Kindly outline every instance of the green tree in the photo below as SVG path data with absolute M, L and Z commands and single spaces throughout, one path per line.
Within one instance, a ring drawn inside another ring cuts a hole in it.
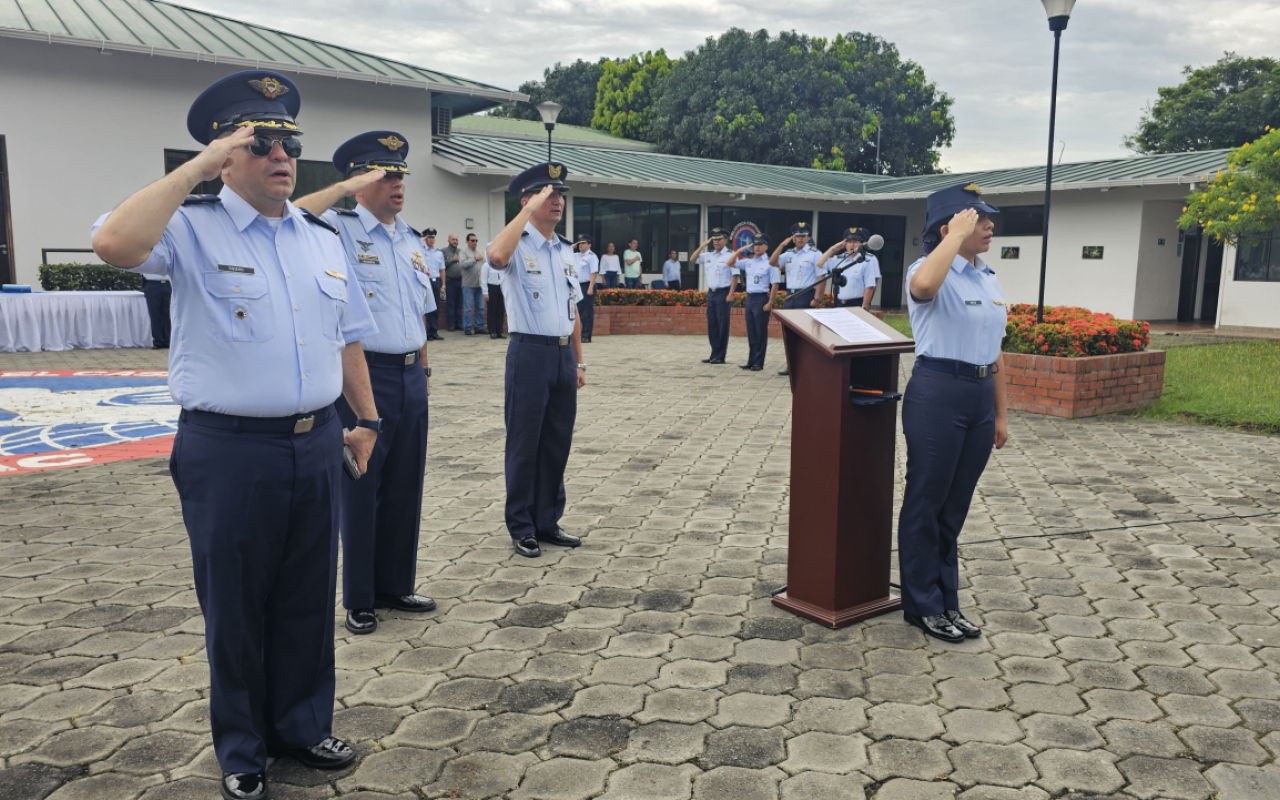
M 540 81 L 527 81 L 518 87 L 519 92 L 529 95 L 530 101 L 500 107 L 494 112 L 494 116 L 534 120 L 541 120 L 535 105 L 548 100 L 558 102 L 564 107 L 557 120 L 558 124 L 590 126 L 595 107 L 597 86 L 608 60 L 603 58 L 593 63 L 581 59 L 567 65 L 556 63 L 554 67 L 544 70 L 544 78 Z
M 1158 101 L 1147 109 L 1135 133 L 1125 139 L 1126 147 L 1147 154 L 1173 153 L 1237 147 L 1262 135 L 1267 125 L 1280 125 L 1280 62 L 1269 58 L 1244 58 L 1228 51 L 1216 64 L 1193 70 L 1189 65 L 1182 71 L 1186 78 L 1180 86 L 1158 89 Z
M 936 173 L 940 149 L 955 137 L 950 98 L 936 89 L 916 63 L 901 60 L 895 46 L 873 35 L 854 32 L 828 40 L 785 31 L 773 38 L 765 29 L 752 33 L 733 28 L 720 37 L 711 39 L 672 65 L 670 75 L 657 86 L 650 131 L 654 142 L 662 152 L 727 160 L 868 172 L 876 172 L 876 128 L 881 124 L 881 172 L 895 176 Z
M 1217 174 L 1203 190 L 1191 194 L 1179 223 L 1183 229 L 1199 226 L 1219 240 L 1237 244 L 1242 237 L 1280 227 L 1280 132 L 1266 126 L 1265 134 L 1252 143 L 1247 142 L 1232 151 L 1227 158 L 1227 169 Z
M 649 141 L 654 98 L 662 83 L 671 72 L 672 62 L 662 49 L 655 52 L 647 52 L 642 55 L 634 55 L 627 59 L 604 63 L 595 98 L 594 114 L 591 120 L 592 127 L 609 132 L 616 136 Z

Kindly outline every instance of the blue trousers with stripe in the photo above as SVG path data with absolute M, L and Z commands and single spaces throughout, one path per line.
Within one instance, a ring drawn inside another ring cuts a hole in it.
M 540 533 L 554 533 L 563 514 L 566 498 L 563 479 L 570 451 L 576 412 L 577 388 L 577 362 L 572 346 L 531 342 L 513 333 L 506 357 L 505 386 L 505 420 L 506 428 L 505 473 L 507 496 L 505 507 L 506 524 L 513 539 L 518 540 Z
M 711 349 L 711 360 L 722 360 L 726 358 L 730 327 L 730 306 L 725 302 L 728 292 L 728 287 L 720 289 L 710 290 L 707 294 L 707 311 L 708 333 Z

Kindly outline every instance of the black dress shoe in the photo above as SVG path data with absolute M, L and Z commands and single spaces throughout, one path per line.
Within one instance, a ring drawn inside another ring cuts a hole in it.
M 341 740 L 331 736 L 312 746 L 291 750 L 288 754 L 299 762 L 306 766 L 317 769 L 332 770 L 342 769 L 352 763 L 356 757 L 355 750 Z
M 537 538 L 530 536 L 522 539 L 513 540 L 513 545 L 515 552 L 523 556 L 531 558 L 540 557 L 541 553 Z
M 752 369 L 752 365 L 748 364 L 743 364 L 745 365 L 739 365 L 740 369 L 747 370 Z
M 701 363 L 709 364 L 714 362 L 714 359 L 709 357 L 701 360 Z
M 375 608 L 399 610 L 409 612 L 428 612 L 436 609 L 437 603 L 431 598 L 416 594 L 411 594 L 402 596 L 393 596 L 381 595 L 375 597 Z
M 777 374 L 783 376 L 789 375 L 789 368 L 784 368 L 781 370 L 779 370 Z
M 922 617 L 904 613 L 905 620 L 910 624 L 918 628 L 928 635 L 950 643 L 964 642 L 965 635 L 950 622 L 945 615 L 935 615 Z
M 378 620 L 372 608 L 347 610 L 345 626 L 352 634 L 363 635 L 373 633 L 377 628 Z
M 496 338 L 505 339 L 507 338 L 507 335 L 504 333 L 498 333 Z
M 711 359 L 705 363 L 716 365 L 723 365 L 727 362 L 722 358 L 720 359 Z
M 750 367 L 751 371 L 761 371 L 764 369 L 762 365 L 753 365 Z
M 587 337 L 582 337 L 581 341 L 584 343 L 591 343 L 591 339 L 592 340 L 590 336 L 585 336 Z
M 536 537 L 539 542 L 560 546 L 569 547 L 578 547 L 581 543 L 581 538 L 566 533 L 562 528 L 557 528 L 554 532 L 546 533 L 537 533 Z
M 982 635 L 981 629 L 966 619 L 960 611 L 956 610 L 947 610 L 944 615 L 951 624 L 968 638 L 976 638 Z
M 224 773 L 220 786 L 222 797 L 226 800 L 266 800 L 269 796 L 265 777 L 265 773 Z

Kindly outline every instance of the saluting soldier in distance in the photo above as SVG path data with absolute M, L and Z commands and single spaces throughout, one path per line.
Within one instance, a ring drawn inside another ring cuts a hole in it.
M 811 228 L 808 222 L 799 222 L 792 225 L 790 238 L 782 241 L 771 256 L 770 264 L 781 268 L 785 278 L 787 294 L 784 303 L 784 309 L 819 307 L 825 294 L 825 283 L 805 291 L 799 291 L 814 284 L 826 272 L 817 266 L 821 253 L 810 243 Z M 784 366 L 778 375 L 789 375 L 789 368 Z M 789 246 L 795 249 L 784 252 Z
M 850 227 L 845 230 L 843 238 L 822 254 L 816 265 L 825 272 L 833 273 L 837 270 L 842 270 L 843 285 L 833 289 L 837 294 L 839 306 L 869 308 L 878 280 L 881 276 L 877 257 L 866 250 L 866 244 L 871 234 L 866 228 Z
M 254 69 L 229 75 L 205 90 L 189 109 L 188 130 L 206 148 L 192 160 L 135 194 L 94 225 L 93 247 L 102 260 L 119 267 L 170 276 L 174 295 L 174 323 L 170 362 L 170 391 L 182 409 L 170 463 L 192 549 L 196 593 L 204 616 L 210 677 L 210 720 L 224 799 L 253 800 L 267 796 L 266 759 L 287 754 L 313 768 L 338 769 L 355 759 L 354 750 L 331 734 L 335 687 L 333 616 L 344 436 L 334 403 L 341 392 L 366 426 L 345 435 L 363 472 L 377 437 L 375 407 L 360 341 L 375 336 L 377 328 L 350 272 L 337 230 L 290 202 L 301 145 L 295 119 L 301 102 L 297 86 L 283 74 Z M 186 197 L 195 184 L 221 176 L 224 187 L 217 196 Z
M 505 425 L 506 522 L 516 553 L 529 557 L 541 556 L 540 543 L 577 547 L 581 540 L 559 528 L 566 500 L 563 478 L 571 446 L 578 392 L 586 383 L 577 305 L 581 297 L 571 242 L 554 231 L 564 212 L 567 170 L 561 163 L 547 162 L 529 168 L 512 179 L 507 191 L 519 198 L 522 208 L 487 247 L 487 258 L 492 268 L 502 271 L 511 341 L 506 356 L 505 385 Z
M 978 255 L 989 250 L 996 208 L 983 202 L 976 184 L 954 186 L 934 193 L 927 198 L 927 223 L 923 239 L 926 255 L 908 268 L 908 310 L 915 341 L 916 361 L 903 400 L 902 417 L 908 455 L 898 534 L 902 607 L 905 619 L 929 635 L 952 643 L 982 634 L 958 609 L 958 540 L 978 482 L 993 448 L 1002 448 L 1007 440 L 1005 378 L 999 367 L 1007 314 L 1002 290 L 993 272 Z
M 574 249 L 578 252 L 577 267 L 577 277 L 583 297 L 579 304 L 579 314 L 581 321 L 581 338 L 583 343 L 590 343 L 594 325 L 594 314 L 595 288 L 599 275 L 599 257 L 592 251 L 593 237 L 581 232 L 575 238 Z
M 711 356 L 701 361 L 710 364 L 726 364 L 730 324 L 730 308 L 735 298 L 738 281 L 738 271 L 731 263 L 734 253 L 725 249 L 728 233 L 722 228 L 712 228 L 709 238 L 691 255 L 691 261 L 704 267 L 706 275 L 706 310 Z M 708 245 L 712 245 L 712 250 L 706 251 Z
M 755 236 L 752 244 L 734 252 L 728 264 L 741 269 L 746 286 L 745 319 L 749 343 L 749 354 L 747 363 L 739 367 L 753 371 L 763 370 L 768 340 L 768 324 L 781 277 L 779 268 L 771 265 L 768 251 L 769 237 L 762 233 Z M 753 255 L 744 255 L 750 251 Z
M 359 134 L 338 147 L 333 156 L 333 166 L 348 178 L 296 202 L 337 228 L 348 258 L 347 273 L 356 279 L 352 286 L 363 294 L 379 330 L 362 343 L 380 419 L 376 423 L 379 434 L 366 474 L 360 481 L 344 483 L 341 534 L 343 553 L 343 602 L 346 628 L 354 634 L 372 634 L 379 624 L 375 608 L 424 613 L 437 607 L 433 599 L 416 593 L 417 552 L 428 435 L 430 381 L 427 317 L 436 307 L 420 234 L 399 217 L 403 210 L 409 143 L 397 132 L 381 130 Z M 338 400 L 338 413 L 348 430 L 364 424 L 345 401 Z M 355 196 L 355 210 L 329 208 L 345 196 Z
M 443 341 L 444 337 L 438 335 L 438 323 L 440 314 L 441 288 L 445 266 L 443 253 L 434 247 L 438 231 L 433 227 L 426 227 L 422 234 L 422 240 L 426 248 L 424 255 L 427 264 L 432 294 L 434 309 L 428 313 L 428 333 L 427 337 L 429 341 Z

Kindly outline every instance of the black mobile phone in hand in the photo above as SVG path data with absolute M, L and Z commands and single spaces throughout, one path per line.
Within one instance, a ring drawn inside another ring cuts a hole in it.
M 359 469 L 358 463 L 350 446 L 344 443 L 343 448 L 343 464 L 344 470 L 348 478 L 354 481 L 361 479 L 361 473 Z M 344 429 L 344 435 L 350 431 Z

